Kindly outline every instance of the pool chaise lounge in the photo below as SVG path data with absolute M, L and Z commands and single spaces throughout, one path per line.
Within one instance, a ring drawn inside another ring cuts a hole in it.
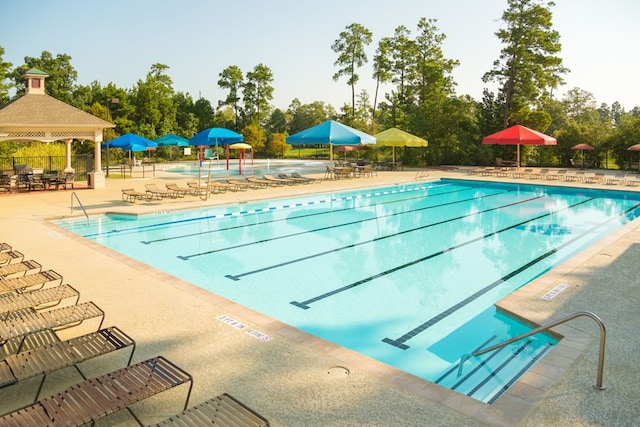
M 5 295 L 0 298 L 0 320 L 4 320 L 10 312 L 16 311 L 28 308 L 32 308 L 36 310 L 41 310 L 48 309 L 59 304 L 64 300 L 71 298 L 76 298 L 74 305 L 78 303 L 80 295 L 76 289 L 67 284 L 61 284 L 57 286 L 40 289 L 28 292 L 12 293 Z
M 269 174 L 266 174 L 262 177 L 266 180 L 279 183 L 282 185 L 292 185 L 296 183 L 292 179 L 287 179 L 277 178 Z
M 27 261 L 22 261 L 18 263 L 9 264 L 0 266 L 0 277 L 4 278 L 5 277 L 14 275 L 19 274 L 25 275 L 30 272 L 33 272 L 34 270 L 41 271 L 42 266 L 34 260 L 29 260 Z
M 201 403 L 167 419 L 154 426 L 159 427 L 182 426 L 210 425 L 222 427 L 266 427 L 271 425 L 268 420 L 229 394 L 224 393 L 216 397 Z
M 183 197 L 187 194 L 191 194 L 196 195 L 195 189 L 188 187 L 181 187 L 174 183 L 168 183 L 164 185 L 167 189 L 167 190 L 175 192 L 178 198 L 179 197 Z
M 306 180 L 310 183 L 317 182 L 319 182 L 319 180 L 315 178 L 311 177 L 303 176 L 300 174 L 296 172 L 294 172 L 290 175 L 294 178 L 298 179 L 302 179 Z
M 188 408 L 188 403 L 193 385 L 193 381 L 191 375 L 163 357 L 158 356 L 98 377 L 85 380 L 51 396 L 43 398 L 32 404 L 15 410 L 0 417 L 0 425 L 43 425 L 69 426 L 93 423 L 121 410 L 128 410 L 139 424 L 143 425 L 131 408 L 133 404 L 184 384 L 189 384 L 184 409 Z
M 147 193 L 143 193 L 135 190 L 136 189 L 130 188 L 126 188 L 128 189 L 122 189 L 122 200 L 125 202 L 131 203 L 135 203 L 136 200 L 142 200 L 148 197 Z
M 263 179 L 253 176 L 249 176 L 245 178 L 247 181 L 256 185 L 256 187 L 261 188 L 274 187 L 279 186 L 279 184 L 275 182 Z
M 20 262 L 24 260 L 24 256 L 21 252 L 12 250 L 7 250 L 9 251 L 0 252 L 0 265 L 4 265 L 14 263 Z
M 159 200 L 166 198 L 167 197 L 174 198 L 178 197 L 175 191 L 164 190 L 160 188 L 154 183 L 145 184 L 145 186 L 148 200 L 155 198 Z
M 0 242 L 0 253 L 5 252 L 11 251 L 12 250 L 12 246 L 5 242 Z
M 248 189 L 253 189 L 257 188 L 256 184 L 248 182 L 243 182 L 233 178 L 229 178 L 225 181 L 230 185 L 235 186 L 236 190 L 246 191 Z
M 61 275 L 53 270 L 47 270 L 31 274 L 27 274 L 19 277 L 5 278 L 0 281 L 0 294 L 15 291 L 21 292 L 33 287 L 37 287 L 41 288 L 48 283 L 58 281 L 61 285 L 63 278 Z
M 38 399 L 46 378 L 48 374 L 67 367 L 74 367 L 84 380 L 88 379 L 78 365 L 86 361 L 130 347 L 131 351 L 126 366 L 130 365 L 136 345 L 134 340 L 116 327 L 113 326 L 63 341 L 53 342 L 46 345 L 11 355 L 0 361 L 0 388 L 6 387 L 28 379 L 43 375 L 33 401 Z
M 30 334 L 48 329 L 56 331 L 77 326 L 87 320 L 100 318 L 100 323 L 96 330 L 100 329 L 104 318 L 104 311 L 92 302 L 86 302 L 81 304 L 62 307 L 44 311 L 39 311 L 32 309 L 27 309 L 11 312 L 4 319 L 0 321 L 0 345 L 4 345 L 8 341 L 17 338 L 21 338 Z
M 297 178 L 292 176 L 286 175 L 288 174 L 280 173 L 282 174 L 278 174 L 278 178 L 283 179 L 290 180 L 298 184 L 307 184 L 310 182 L 309 181 L 303 178 Z

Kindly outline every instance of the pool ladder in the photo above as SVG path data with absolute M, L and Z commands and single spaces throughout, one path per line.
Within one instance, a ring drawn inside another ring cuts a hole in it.
M 530 331 L 492 346 L 475 352 L 470 354 L 466 354 L 461 356 L 458 368 L 458 376 L 461 376 L 464 362 L 470 358 L 484 354 L 495 350 L 541 332 L 546 331 L 554 327 L 567 322 L 576 318 L 584 316 L 592 318 L 598 325 L 600 329 L 600 343 L 596 383 L 592 386 L 598 390 L 603 390 L 606 388 L 602 385 L 606 335 L 606 329 L 601 319 L 593 313 L 585 311 L 577 312 L 562 319 L 541 326 Z
M 77 192 L 72 192 L 71 197 L 70 209 L 72 214 L 74 210 L 74 196 L 77 201 L 83 212 L 87 220 L 88 223 L 89 221 L 89 217 L 87 212 L 76 193 Z

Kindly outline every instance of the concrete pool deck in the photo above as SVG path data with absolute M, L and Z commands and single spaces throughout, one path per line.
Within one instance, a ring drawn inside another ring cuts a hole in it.
M 81 301 L 93 301 L 106 312 L 104 326 L 116 325 L 137 341 L 134 363 L 161 354 L 194 376 L 191 406 L 227 391 L 268 419 L 273 426 L 444 426 L 637 425 L 640 421 L 640 407 L 636 404 L 640 391 L 640 365 L 633 356 L 640 351 L 640 221 L 634 221 L 498 303 L 500 307 L 538 324 L 557 320 L 576 312 L 590 311 L 602 318 L 607 330 L 603 385 L 607 388 L 600 392 L 591 386 L 596 382 L 600 329 L 590 318 L 580 318 L 553 329 L 566 338 L 493 405 L 486 405 L 307 334 L 203 290 L 181 280 L 67 232 L 47 222 L 50 218 L 84 215 L 70 189 L 4 195 L 0 196 L 1 241 L 64 276 L 65 281 L 81 291 Z M 186 183 L 188 177 L 157 170 L 154 178 L 107 179 L 105 189 L 91 190 L 76 186 L 75 193 L 90 216 L 108 211 L 137 214 L 380 185 L 411 182 L 442 177 L 484 179 L 468 175 L 464 168 L 448 170 L 381 172 L 375 177 L 215 194 L 205 201 L 191 195 L 184 198 L 130 204 L 122 202 L 120 189 L 131 187 L 143 192 L 145 183 Z M 136 413 L 147 423 L 157 422 L 180 410 L 187 388 L 180 388 L 136 405 Z M 27 403 L 37 387 L 37 379 L 0 389 L 0 414 Z M 48 376 L 42 394 L 49 395 L 82 379 L 74 370 L 66 369 Z M 97 375 L 122 367 L 124 356 L 110 356 L 83 364 L 86 375 Z M 221 315 L 228 316 L 273 339 L 266 342 L 216 319 Z M 138 425 L 125 411 L 100 421 L 98 425 Z M 637 191 L 640 187 L 587 184 L 570 185 Z M 91 323 L 61 332 L 62 337 L 88 332 Z M 560 284 L 567 287 L 550 300 L 540 298 Z M 536 180 L 531 183 L 561 185 L 556 181 Z M 69 210 L 73 198 L 75 210 Z

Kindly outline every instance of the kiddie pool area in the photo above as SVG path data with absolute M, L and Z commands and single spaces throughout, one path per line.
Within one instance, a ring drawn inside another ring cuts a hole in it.
M 640 198 L 637 193 L 443 179 L 436 181 L 365 189 L 145 215 L 108 215 L 58 220 L 56 224 L 93 241 L 285 323 L 425 379 L 487 403 L 493 402 L 556 343 L 555 338 L 540 334 L 498 352 L 470 359 L 460 371 L 459 357 L 529 330 L 527 326 L 495 310 L 494 303 L 638 216 Z

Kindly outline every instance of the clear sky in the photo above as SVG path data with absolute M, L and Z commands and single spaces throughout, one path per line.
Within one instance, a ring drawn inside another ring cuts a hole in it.
M 217 88 L 219 73 L 229 65 L 238 65 L 245 73 L 261 62 L 273 71 L 274 105 L 285 110 L 295 97 L 304 104 L 322 100 L 338 109 L 345 103 L 350 103 L 350 89 L 344 77 L 335 83 L 332 78 L 337 69 L 333 64 L 337 56 L 330 47 L 349 23 L 359 23 L 373 32 L 373 42 L 367 49 L 369 63 L 358 71 L 361 79 L 355 91 L 367 90 L 373 100 L 375 83 L 371 76 L 371 61 L 380 38 L 393 36 L 396 26 L 405 25 L 414 35 L 420 17 L 436 19 L 439 30 L 446 35 L 443 50 L 446 57 L 461 62 L 454 72 L 458 95 L 467 94 L 480 101 L 483 88 L 482 75 L 491 69 L 502 48 L 495 34 L 501 24 L 500 18 L 507 5 L 506 0 L 151 0 L 0 0 L 0 44 L 5 50 L 4 60 L 16 66 L 24 64 L 24 56 L 39 57 L 43 51 L 72 56 L 71 64 L 78 71 L 78 83 L 87 85 L 94 81 L 129 89 L 146 76 L 155 62 L 167 65 L 176 90 L 207 99 L 215 106 L 226 94 Z M 561 34 L 563 64 L 571 70 L 559 95 L 574 87 L 591 92 L 598 104 L 618 101 L 627 111 L 640 104 L 640 85 L 638 79 L 640 68 L 640 0 L 558 0 L 552 9 L 554 29 Z

